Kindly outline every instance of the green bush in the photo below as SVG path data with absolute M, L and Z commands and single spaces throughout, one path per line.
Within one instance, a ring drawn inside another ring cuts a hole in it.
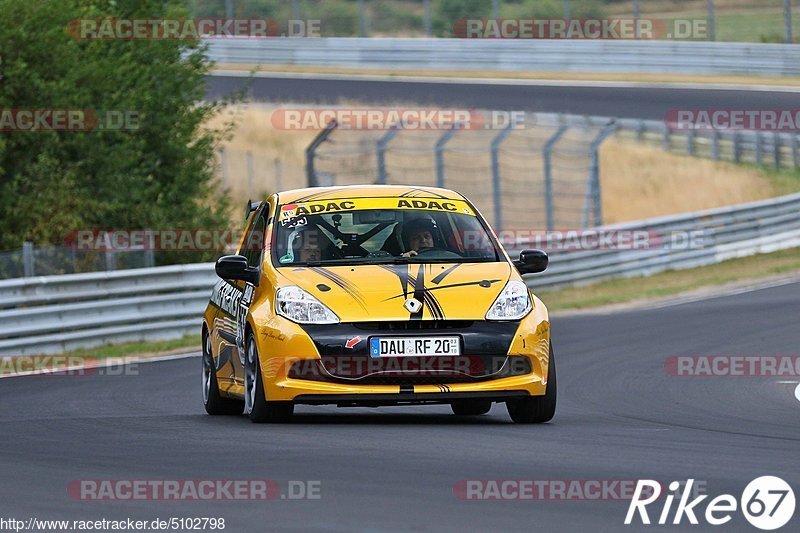
M 201 125 L 222 107 L 220 102 L 205 102 L 204 80 L 209 68 L 197 40 L 91 40 L 74 38 L 67 31 L 68 23 L 75 19 L 187 17 L 187 12 L 175 2 L 158 0 L 43 0 L 32 2 L 0 0 L 0 16 L 11 23 L 0 25 L 0 109 L 70 109 L 132 112 L 138 115 L 138 129 L 115 131 L 15 131 L 0 134 L 0 249 L 16 249 L 26 239 L 38 245 L 63 245 L 65 236 L 72 230 L 88 228 L 115 229 L 223 227 L 227 219 L 227 203 L 217 193 L 213 180 L 214 150 L 225 131 L 205 131 Z

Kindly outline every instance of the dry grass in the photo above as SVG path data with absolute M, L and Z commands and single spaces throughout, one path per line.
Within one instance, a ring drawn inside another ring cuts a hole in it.
M 798 190 L 800 181 L 775 178 L 756 168 L 666 153 L 660 147 L 612 138 L 604 144 L 601 153 L 601 179 L 604 219 L 607 224 L 710 208 L 769 198 Z M 305 149 L 318 131 L 288 131 L 276 129 L 271 122 L 273 108 L 260 103 L 238 106 L 216 120 L 218 125 L 232 116 L 238 124 L 230 141 L 225 144 L 226 184 L 235 207 L 249 198 L 262 198 L 271 192 L 306 186 Z M 542 211 L 530 208 L 540 203 L 534 198 L 540 189 L 542 159 L 536 155 L 544 134 L 537 129 L 527 130 L 518 137 L 510 136 L 503 149 L 510 152 L 527 153 L 524 163 L 501 167 L 507 188 L 504 192 L 507 221 L 520 221 L 517 226 L 526 228 L 539 227 L 542 222 L 529 213 Z M 462 137 L 447 145 L 456 152 L 446 155 L 445 162 L 452 170 L 446 186 L 461 190 L 474 200 L 487 217 L 492 217 L 493 209 L 487 176 L 489 167 L 486 132 L 475 132 L 475 137 Z M 392 174 L 395 181 L 406 183 L 431 184 L 432 154 L 403 153 L 403 139 L 399 137 L 393 145 L 401 151 L 387 157 L 387 164 L 397 168 Z M 573 182 L 577 188 L 573 193 L 582 194 L 586 170 L 581 170 Z M 573 156 L 564 155 L 554 163 L 566 167 L 574 163 Z M 425 167 L 425 172 L 400 172 L 401 165 Z M 252 154 L 252 179 L 248 180 L 247 152 Z M 281 161 L 280 180 L 276 176 L 275 159 Z M 334 164 L 347 164 L 347 159 Z
M 601 149 L 601 184 L 605 222 L 611 223 L 711 208 L 764 199 L 791 192 L 788 188 L 758 169 L 722 162 L 668 153 L 658 147 L 611 139 Z

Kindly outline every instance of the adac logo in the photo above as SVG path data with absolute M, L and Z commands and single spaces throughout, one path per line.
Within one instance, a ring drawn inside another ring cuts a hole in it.
M 414 313 L 418 312 L 422 307 L 422 303 L 413 297 L 406 300 L 403 305 L 409 312 Z

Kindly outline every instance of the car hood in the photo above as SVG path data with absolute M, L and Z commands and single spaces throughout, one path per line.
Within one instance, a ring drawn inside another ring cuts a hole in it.
M 505 286 L 511 274 L 511 265 L 505 261 L 492 263 L 404 264 L 281 268 L 277 270 L 284 279 L 279 279 L 280 285 L 297 285 L 313 295 L 330 308 L 344 322 L 415 320 L 482 320 L 491 305 Z M 414 304 L 404 305 L 412 297 L 423 305 L 416 311 L 412 311 Z

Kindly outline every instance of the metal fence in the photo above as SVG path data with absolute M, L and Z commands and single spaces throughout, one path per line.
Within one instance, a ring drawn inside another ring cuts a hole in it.
M 360 130 L 340 129 L 332 122 L 307 149 L 307 173 L 309 186 L 375 183 L 380 184 L 411 184 L 453 188 L 470 198 L 497 229 L 531 227 L 545 228 L 594 226 L 602 223 L 601 195 L 599 176 L 599 145 L 617 129 L 613 120 L 587 121 L 581 118 L 551 114 L 527 114 L 523 122 L 497 129 L 465 129 L 457 126 L 449 129 L 429 131 L 394 128 L 383 130 Z M 482 116 L 490 116 L 492 112 L 482 112 Z
M 620 73 L 641 73 L 740 74 L 778 76 L 800 76 L 800 46 L 788 44 L 770 44 L 664 41 L 452 39 L 401 38 L 307 38 L 278 39 L 236 39 L 208 41 L 208 57 L 221 64 L 254 64 L 414 70 L 519 71 L 554 71 Z
M 84 272 L 109 271 L 153 267 L 156 263 L 153 249 L 120 251 L 111 249 L 102 251 L 86 251 L 67 246 L 57 247 L 36 247 L 32 242 L 24 242 L 19 250 L 0 252 L 0 279 L 79 273 Z
M 198 264 L 114 272 L 30 278 L 0 281 L 0 355 L 17 355 L 67 352 L 75 348 L 110 343 L 174 338 L 200 331 L 202 313 L 216 279 L 213 264 Z M 551 265 L 545 273 L 527 276 L 528 284 L 535 290 L 590 283 L 605 279 L 645 275 L 717 263 L 729 259 L 800 246 L 800 194 L 741 205 L 609 226 L 605 230 L 640 230 L 648 232 L 651 242 L 669 242 L 669 237 L 677 232 L 699 234 L 691 246 L 653 246 L 646 249 L 551 251 Z M 530 246 L 530 242 L 522 240 L 506 246 L 511 251 Z
M 684 8 L 680 2 L 661 0 L 628 0 L 624 1 L 598 0 L 515 1 L 501 0 L 457 3 L 438 0 L 401 1 L 383 0 L 225 0 L 225 2 L 197 2 L 193 4 L 193 15 L 203 17 L 271 17 L 278 21 L 310 19 L 321 21 L 321 35 L 325 37 L 338 36 L 346 37 L 393 36 L 448 36 L 453 34 L 454 24 L 458 18 L 575 18 L 580 19 L 610 17 L 634 19 L 654 17 L 664 21 L 689 18 L 702 21 L 705 34 L 698 37 L 712 41 L 744 41 L 793 42 L 800 32 L 800 17 L 792 16 L 792 0 L 754 0 L 687 2 Z

